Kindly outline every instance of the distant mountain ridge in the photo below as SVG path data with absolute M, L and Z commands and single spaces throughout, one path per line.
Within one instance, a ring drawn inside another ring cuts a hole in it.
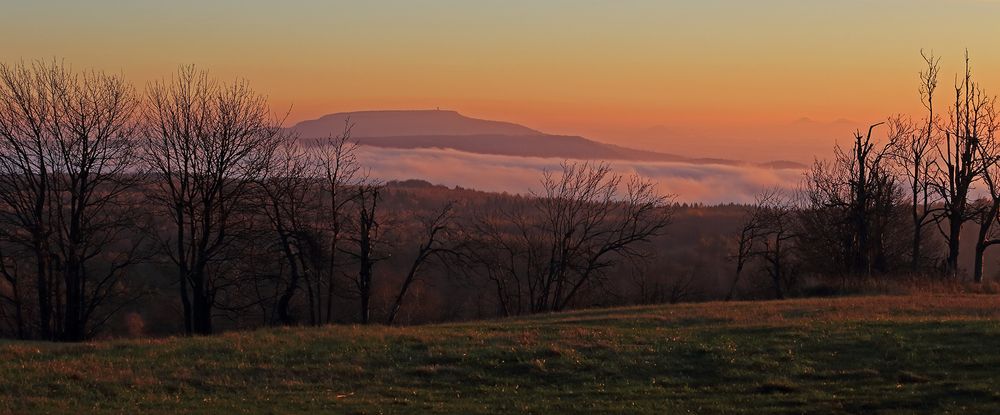
M 346 112 L 326 115 L 318 119 L 300 122 L 289 129 L 305 139 L 316 139 L 342 133 L 347 123 L 352 125 L 351 135 L 362 145 L 385 148 L 406 149 L 432 148 L 451 149 L 472 153 L 522 157 L 565 158 L 569 159 L 677 162 L 696 164 L 749 165 L 775 169 L 793 169 L 806 167 L 798 163 L 786 161 L 775 161 L 764 163 L 752 163 L 735 160 L 707 158 L 691 158 L 680 155 L 635 149 L 594 141 L 584 137 L 547 134 L 515 123 L 470 118 L 449 110 L 391 110 L 376 111 Z
M 325 137 L 331 133 L 340 133 L 348 120 L 353 124 L 352 136 L 358 138 L 366 137 L 425 136 L 437 135 L 445 136 L 480 135 L 544 135 L 544 133 L 514 123 L 477 119 L 464 116 L 455 111 L 447 110 L 387 110 L 385 111 L 364 111 L 329 114 L 315 120 L 303 121 L 292 127 L 304 137 L 309 138 Z

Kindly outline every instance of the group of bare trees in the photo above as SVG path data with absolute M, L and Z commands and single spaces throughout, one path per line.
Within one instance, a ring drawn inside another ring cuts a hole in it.
M 135 307 L 149 280 L 137 281 L 141 275 L 158 274 L 176 294 L 179 324 L 187 334 L 212 334 L 220 317 L 258 313 L 262 324 L 326 324 L 338 321 L 333 308 L 348 301 L 357 306 L 355 322 L 394 324 L 430 266 L 446 268 L 456 275 L 494 283 L 502 314 L 560 310 L 572 306 L 581 293 L 599 287 L 611 268 L 649 254 L 643 244 L 664 230 L 669 221 L 668 198 L 658 195 L 653 183 L 614 174 L 607 164 L 570 164 L 543 177 L 543 192 L 482 216 L 464 215 L 459 202 L 450 201 L 419 215 L 385 208 L 385 186 L 365 173 L 346 124 L 343 133 L 318 140 L 300 140 L 281 129 L 282 119 L 273 116 L 266 100 L 244 81 L 222 82 L 193 67 L 181 67 L 173 77 L 150 83 L 141 93 L 121 77 L 96 71 L 76 72 L 58 61 L 0 65 L 0 330 L 7 336 L 68 341 L 90 338 L 124 307 Z M 379 265 L 400 252 L 412 261 L 400 275 L 386 275 Z
M 623 261 L 638 260 L 649 253 L 649 247 L 642 246 L 665 229 L 671 219 L 670 198 L 657 192 L 653 183 L 634 176 L 628 178 L 613 172 L 608 164 L 564 164 L 560 175 L 546 174 L 542 182 L 542 192 L 534 197 L 524 198 L 512 206 L 498 205 L 480 215 L 471 225 L 471 239 L 468 251 L 469 271 L 486 277 L 492 282 L 501 313 L 507 315 L 563 310 L 572 305 L 581 291 L 601 285 L 612 269 Z
M 997 183 L 1000 166 L 995 99 L 976 81 L 967 54 L 963 72 L 957 77 L 943 118 L 936 109 L 940 59 L 921 53 L 926 66 L 920 73 L 919 94 L 926 114 L 918 121 L 902 116 L 896 116 L 856 133 L 849 149 L 836 147 L 833 161 L 817 161 L 798 192 L 766 192 L 748 212 L 743 230 L 734 245 L 737 280 L 754 258 L 766 256 L 753 247 L 761 247 L 762 235 L 774 231 L 773 219 L 776 199 L 781 199 L 795 214 L 784 222 L 792 226 L 793 254 L 784 261 L 789 266 L 798 266 L 801 274 L 837 275 L 845 281 L 870 278 L 880 275 L 907 273 L 956 279 L 960 276 L 960 259 L 963 230 L 970 221 L 977 224 L 972 279 L 978 283 L 984 279 L 984 258 L 987 247 L 1000 243 L 995 225 L 1000 218 L 1000 194 Z M 937 240 L 947 248 L 940 255 L 931 250 Z M 774 246 L 764 246 L 763 250 L 774 256 Z M 781 296 L 778 279 L 774 279 L 776 295 Z M 774 268 L 771 260 L 763 268 Z

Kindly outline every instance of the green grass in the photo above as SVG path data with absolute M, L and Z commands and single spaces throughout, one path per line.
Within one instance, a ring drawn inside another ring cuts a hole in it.
M 72 345 L 13 342 L 0 343 L 0 411 L 18 413 L 233 413 L 540 413 L 997 413 L 1000 401 L 1000 296 L 917 297 L 869 297 L 753 303 L 717 303 L 585 311 L 509 320 L 403 328 L 339 326 L 316 329 L 272 329 L 210 337 L 111 341 Z

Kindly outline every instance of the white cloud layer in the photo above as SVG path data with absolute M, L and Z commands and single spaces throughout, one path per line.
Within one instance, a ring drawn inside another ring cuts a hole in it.
M 526 193 L 538 189 L 541 174 L 545 169 L 554 170 L 559 168 L 560 159 L 473 154 L 447 149 L 387 149 L 361 146 L 358 155 L 364 166 L 369 169 L 372 176 L 385 180 L 420 179 L 450 187 L 457 186 L 495 192 Z M 772 169 L 749 166 L 706 165 L 668 162 L 640 162 L 617 161 L 610 163 L 618 173 L 635 174 L 656 181 L 663 193 L 677 195 L 677 201 L 711 203 L 750 202 L 760 190 L 776 186 L 790 188 L 799 184 L 803 171 L 791 169 Z

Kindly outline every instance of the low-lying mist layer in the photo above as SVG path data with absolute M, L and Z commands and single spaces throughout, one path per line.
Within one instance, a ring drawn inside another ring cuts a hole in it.
M 540 173 L 545 170 L 558 170 L 561 159 L 474 154 L 448 149 L 388 149 L 360 146 L 358 155 L 373 176 L 384 180 L 405 179 L 422 179 L 437 184 L 470 188 L 487 191 L 517 193 L 528 193 L 538 189 Z M 621 174 L 635 174 L 656 181 L 663 193 L 676 195 L 679 202 L 719 203 L 736 202 L 750 202 L 761 189 L 773 187 L 790 188 L 799 184 L 803 171 L 796 169 L 773 169 L 749 165 L 741 166 L 663 162 L 612 161 L 610 165 Z

